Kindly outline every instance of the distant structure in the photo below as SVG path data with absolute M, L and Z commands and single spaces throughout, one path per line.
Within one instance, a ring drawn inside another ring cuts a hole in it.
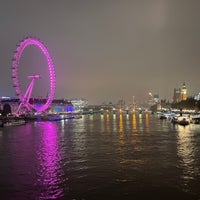
M 88 106 L 88 100 L 82 98 L 80 99 L 70 99 L 70 101 L 74 107 L 74 110 L 78 112 L 84 110 L 82 109 Z
M 187 89 L 184 81 L 181 91 L 181 95 L 182 101 L 183 101 L 187 100 L 188 96 L 187 95 Z
M 123 109 L 124 109 L 126 104 L 125 105 L 125 100 L 123 98 L 119 100 L 118 101 L 116 105 L 118 108 Z
M 160 102 L 159 95 L 160 94 L 154 94 L 154 96 L 153 96 L 155 104 L 156 104 Z
M 149 91 L 148 98 L 148 103 L 147 101 L 148 106 L 151 106 L 159 103 L 160 102 L 159 95 L 160 94 L 154 94 L 154 95 L 150 92 Z
M 149 92 L 148 95 L 147 103 L 149 107 L 150 106 L 154 105 L 154 100 L 153 96 L 151 92 Z
M 200 99 L 200 93 L 194 96 L 195 101 L 196 100 L 199 101 Z
M 174 88 L 174 92 L 173 101 L 175 103 L 177 103 L 181 101 L 181 89 L 179 88 Z
M 198 94 L 194 96 L 194 100 L 200 101 L 200 91 Z
M 188 96 L 187 94 L 187 90 L 185 82 L 184 82 L 182 86 L 182 88 L 174 88 L 174 92 L 173 101 L 174 103 L 178 103 L 178 102 L 187 100 Z

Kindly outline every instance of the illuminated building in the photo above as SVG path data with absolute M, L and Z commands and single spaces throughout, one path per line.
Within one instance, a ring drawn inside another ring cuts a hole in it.
M 186 82 L 184 82 L 181 89 L 179 88 L 175 88 L 174 91 L 173 101 L 174 103 L 178 103 L 178 102 L 187 100 L 187 89 L 185 83 Z
M 151 92 L 149 92 L 148 97 L 148 105 L 151 106 L 159 103 L 160 102 L 159 98 L 159 94 L 154 94 L 153 96 Z
M 84 99 L 71 99 L 70 101 L 74 107 L 75 112 L 76 111 L 80 111 L 85 107 L 88 105 L 88 100 Z
M 177 103 L 181 101 L 181 89 L 179 88 L 174 88 L 174 92 L 173 101 L 175 103 Z
M 156 104 L 159 103 L 160 99 L 159 101 L 159 95 L 158 94 L 154 94 L 153 99 L 154 97 L 154 101 Z
M 148 95 L 148 105 L 150 106 L 154 105 L 154 100 L 153 96 L 151 92 L 149 92 Z
M 199 94 L 194 96 L 194 99 L 198 101 L 200 100 L 200 92 Z
M 181 91 L 181 100 L 183 101 L 187 100 L 187 89 L 184 81 Z

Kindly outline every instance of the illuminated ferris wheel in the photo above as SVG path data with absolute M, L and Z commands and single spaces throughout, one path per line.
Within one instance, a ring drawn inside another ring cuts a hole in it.
M 27 112 L 31 111 L 42 112 L 48 109 L 50 106 L 54 98 L 56 82 L 55 72 L 53 62 L 51 57 L 46 47 L 39 39 L 31 37 L 26 37 L 28 38 L 23 39 L 17 46 L 12 62 L 12 75 L 13 85 L 15 89 L 17 95 L 20 101 L 19 108 L 18 106 L 17 112 L 18 114 L 25 110 Z M 27 76 L 31 81 L 26 91 L 24 93 L 20 87 L 20 83 L 18 70 L 20 61 L 20 59 L 26 47 L 31 46 L 29 45 L 33 45 L 39 48 L 45 57 L 48 65 L 50 84 L 50 92 L 45 103 L 40 107 L 39 108 L 34 105 L 30 100 L 35 81 L 36 79 L 40 78 L 40 74 Z

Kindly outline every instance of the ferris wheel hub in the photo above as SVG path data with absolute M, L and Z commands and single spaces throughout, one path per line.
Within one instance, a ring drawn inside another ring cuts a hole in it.
M 39 75 L 33 75 L 31 76 L 26 76 L 30 79 L 37 79 L 42 77 Z

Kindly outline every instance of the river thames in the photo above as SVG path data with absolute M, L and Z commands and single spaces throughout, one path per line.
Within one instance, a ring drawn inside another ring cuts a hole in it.
M 33 122 L 20 126 L 0 128 L 0 198 L 4 200 L 17 200 L 56 199 L 78 200 L 129 199 L 189 199 L 200 199 L 200 125 L 196 124 L 191 124 L 187 126 L 174 125 L 166 120 L 159 120 L 157 116 L 146 113 L 141 114 L 123 114 L 113 115 L 105 114 L 85 115 L 80 119 L 72 119 L 63 121 L 51 122 Z

